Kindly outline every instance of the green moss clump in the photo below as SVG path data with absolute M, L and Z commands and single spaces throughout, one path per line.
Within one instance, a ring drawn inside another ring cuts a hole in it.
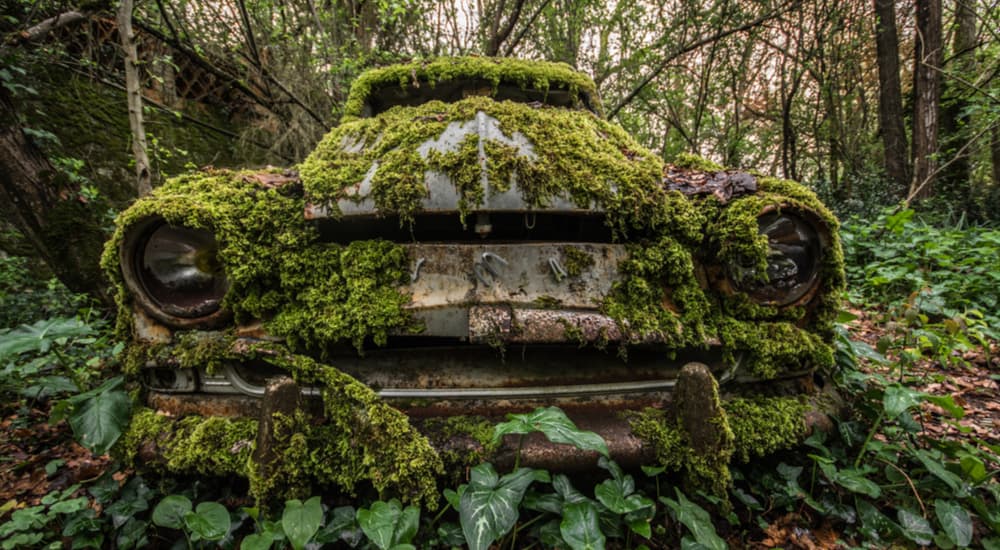
M 595 260 L 591 255 L 576 247 L 570 246 L 566 246 L 561 249 L 564 266 L 568 277 L 577 277 L 595 264 Z
M 360 481 L 370 481 L 379 492 L 393 490 L 404 500 L 424 505 L 431 509 L 437 506 L 437 477 L 443 473 L 443 462 L 425 436 L 416 431 L 402 412 L 384 403 L 372 389 L 346 374 L 303 356 L 286 354 L 282 349 L 261 345 L 258 351 L 266 351 L 266 359 L 291 373 L 297 382 L 304 385 L 319 385 L 323 391 L 325 424 L 305 430 L 309 458 L 299 465 L 320 483 L 333 483 L 350 492 Z
M 565 90 L 575 94 L 588 94 L 591 108 L 600 109 L 595 86 L 592 80 L 566 64 L 538 61 L 529 61 L 504 58 L 468 57 L 450 57 L 390 66 L 365 72 L 353 83 L 343 111 L 342 124 L 356 119 L 361 116 L 368 98 L 373 91 L 391 86 L 397 86 L 403 89 L 425 85 L 435 86 L 440 83 L 458 80 L 482 80 L 491 84 L 495 91 L 501 82 L 541 91 L 556 90 Z
M 729 439 L 721 446 L 722 452 L 708 456 L 701 455 L 692 449 L 686 432 L 678 420 L 669 416 L 663 410 L 648 408 L 641 411 L 629 413 L 629 423 L 634 434 L 653 448 L 658 462 L 668 470 L 682 473 L 686 482 L 694 488 L 703 489 L 721 498 L 726 498 L 731 479 L 728 467 L 733 447 L 732 439 L 733 434 L 727 425 L 722 427 L 723 437 Z M 712 419 L 716 421 L 727 422 L 725 415 L 720 419 Z
M 829 369 L 834 365 L 833 348 L 825 343 L 817 334 L 803 330 L 787 322 L 769 323 L 755 323 L 722 319 L 718 333 L 723 344 L 724 356 L 729 363 L 735 363 L 738 352 L 743 354 L 740 370 L 760 378 L 770 379 L 787 370 Z
M 676 167 L 686 169 L 696 170 L 710 172 L 718 172 L 726 170 L 723 166 L 713 161 L 691 153 L 683 152 L 677 154 L 672 163 Z
M 800 399 L 793 397 L 757 397 L 753 398 L 736 398 L 726 401 L 723 405 L 729 419 L 735 442 L 734 457 L 745 463 L 756 457 L 766 456 L 776 451 L 788 448 L 802 441 L 808 431 L 804 419 L 810 406 Z
M 136 456 L 140 446 L 148 442 L 154 442 L 164 462 L 163 467 L 172 471 L 185 471 L 217 476 L 234 475 L 246 476 L 249 470 L 257 429 L 257 421 L 252 419 L 233 419 L 221 417 L 204 418 L 193 416 L 177 419 L 159 414 L 147 407 L 136 411 L 127 430 L 118 443 L 116 453 L 120 455 L 126 463 L 137 467 Z

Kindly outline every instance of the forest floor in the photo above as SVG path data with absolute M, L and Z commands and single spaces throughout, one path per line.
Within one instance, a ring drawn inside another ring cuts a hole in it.
M 48 420 L 50 412 L 45 402 L 37 401 L 29 406 L 17 408 L 7 404 L 0 409 L 0 506 L 0 517 L 6 517 L 13 509 L 37 505 L 50 493 L 96 480 L 118 465 L 108 456 L 96 456 L 74 441 L 72 432 L 65 421 L 52 425 Z M 957 421 L 933 403 L 923 402 L 916 418 L 922 428 L 920 437 L 940 440 L 945 439 L 962 440 L 976 444 L 1000 445 L 1000 371 L 1000 347 L 995 342 L 991 348 L 965 352 L 962 357 L 967 367 L 945 366 L 934 360 L 921 360 L 901 374 L 891 359 L 883 365 L 863 365 L 868 372 L 879 372 L 887 378 L 896 379 L 903 376 L 908 387 L 930 394 L 951 396 L 955 403 L 965 409 L 965 415 Z M 808 549 L 841 547 L 845 537 L 828 519 L 810 516 L 807 509 L 790 513 L 774 511 L 764 517 L 767 524 L 751 541 L 740 541 L 739 546 L 758 548 L 786 547 Z M 875 347 L 890 329 L 873 314 L 852 310 L 857 319 L 848 326 L 852 338 Z M 110 472 L 120 483 L 133 474 L 129 471 Z M 91 505 L 99 513 L 100 505 L 93 501 Z

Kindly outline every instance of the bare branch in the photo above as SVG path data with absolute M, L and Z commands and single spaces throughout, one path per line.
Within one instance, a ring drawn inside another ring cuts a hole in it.
M 669 64 L 682 55 L 698 49 L 703 46 L 731 35 L 749 30 L 777 17 L 798 4 L 799 0 L 793 0 L 776 10 L 765 14 L 753 20 L 733 28 L 725 29 L 685 45 L 679 46 L 665 56 L 657 67 L 648 74 L 621 100 L 609 111 L 608 118 L 616 116 L 619 111 L 628 104 L 651 82 L 658 77 Z

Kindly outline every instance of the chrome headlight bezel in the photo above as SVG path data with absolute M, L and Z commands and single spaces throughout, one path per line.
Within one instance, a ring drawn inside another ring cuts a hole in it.
M 229 317 L 222 305 L 222 300 L 228 289 L 228 280 L 217 259 L 217 246 L 215 237 L 210 231 L 171 224 L 159 216 L 152 216 L 129 226 L 119 248 L 120 265 L 124 283 L 137 305 L 154 318 L 174 328 L 212 328 L 218 326 Z M 171 284 L 157 279 L 156 267 L 150 267 L 150 257 L 156 253 L 149 248 L 151 241 L 160 250 L 160 254 L 170 254 L 184 248 L 185 240 L 190 244 L 186 247 L 191 257 L 175 263 L 174 269 L 182 269 L 200 279 L 198 288 L 182 290 L 171 288 Z M 171 298 L 170 293 L 180 293 Z

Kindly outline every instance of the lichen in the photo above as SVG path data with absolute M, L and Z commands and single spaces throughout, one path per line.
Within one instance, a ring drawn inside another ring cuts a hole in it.
M 344 108 L 341 124 L 354 120 L 362 115 L 366 101 L 373 91 L 390 86 L 397 86 L 404 89 L 426 85 L 434 86 L 449 81 L 475 79 L 489 82 L 495 90 L 501 82 L 541 91 L 561 89 L 575 94 L 584 93 L 589 95 L 591 108 L 601 109 L 593 81 L 568 65 L 561 63 L 478 57 L 449 57 L 396 65 L 368 71 L 360 76 L 353 84 Z

